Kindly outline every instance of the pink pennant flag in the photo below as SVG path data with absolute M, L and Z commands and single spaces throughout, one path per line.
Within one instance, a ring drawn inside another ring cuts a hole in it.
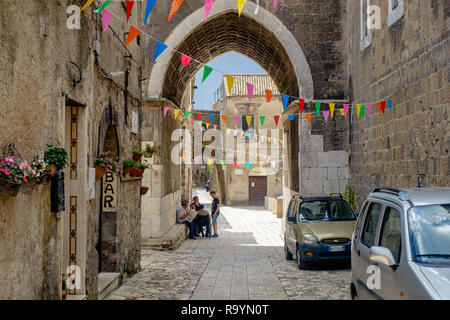
M 236 126 L 238 126 L 239 122 L 239 115 L 237 115 L 233 117 L 235 118 L 234 119 Z
M 328 111 L 323 111 L 323 115 L 326 123 L 328 122 L 328 118 L 330 113 L 330 111 L 326 110 Z
M 274 169 L 276 165 L 276 161 L 271 161 L 271 164 Z
M 218 129 L 217 128 L 217 125 L 214 125 L 214 130 Z
M 191 58 L 184 54 L 182 54 L 181 57 L 181 62 L 185 67 L 189 67 L 188 66 L 191 60 Z
M 102 17 L 103 29 L 105 31 L 106 31 L 113 17 L 113 14 L 107 10 L 105 9 L 104 8 L 101 12 Z
M 164 110 L 164 117 L 166 117 L 168 111 L 168 107 L 165 107 Z
M 205 15 L 205 19 L 206 21 L 208 17 L 214 0 L 204 0 L 204 7 Z
M 273 0 L 273 7 L 276 8 L 278 0 Z
M 249 101 L 251 101 L 253 95 L 254 89 L 254 85 L 250 83 L 247 82 L 246 84 L 247 86 Z
M 193 125 L 195 124 L 195 119 L 192 118 L 191 120 Z
M 194 160 L 196 164 L 199 163 L 200 156 L 199 158 L 199 156 L 195 156 L 195 159 Z
M 368 113 L 370 116 L 372 109 L 372 104 L 370 103 L 366 106 L 368 106 Z
M 344 104 L 344 114 L 346 119 L 347 119 L 349 107 L 349 104 Z

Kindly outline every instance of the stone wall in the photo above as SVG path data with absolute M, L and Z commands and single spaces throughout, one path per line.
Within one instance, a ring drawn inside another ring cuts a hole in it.
M 404 15 L 392 26 L 388 27 L 388 12 L 387 1 L 376 1 L 381 9 L 381 30 L 374 30 L 371 46 L 360 52 L 359 23 L 359 1 L 348 1 L 350 50 L 351 96 L 355 103 L 392 99 L 393 103 L 392 111 L 387 110 L 384 115 L 379 115 L 376 105 L 372 109 L 372 115 L 359 119 L 353 118 L 350 137 L 351 147 L 350 161 L 351 165 L 350 178 L 355 187 L 357 203 L 359 206 L 374 186 L 385 186 L 401 188 L 416 187 L 420 176 L 422 186 L 450 186 L 450 177 L 449 76 L 449 21 L 450 3 L 446 1 L 426 1 L 413 0 L 404 2 Z

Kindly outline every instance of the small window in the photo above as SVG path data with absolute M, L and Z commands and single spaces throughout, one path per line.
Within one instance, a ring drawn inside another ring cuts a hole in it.
M 383 220 L 383 224 L 380 233 L 380 246 L 390 249 L 397 263 L 399 263 L 401 254 L 401 217 L 399 211 L 393 208 L 388 207 L 385 212 Z
M 369 202 L 366 201 L 363 206 L 363 207 L 360 212 L 358 216 L 357 222 L 355 228 L 354 235 L 355 233 L 355 238 L 356 240 L 359 236 L 361 224 L 364 218 L 364 215 L 365 213 Z
M 389 8 L 388 21 L 388 25 L 389 27 L 396 23 L 404 14 L 404 0 L 389 0 L 388 2 Z
M 361 51 L 369 47 L 372 42 L 372 33 L 369 27 L 370 19 L 369 13 L 370 7 L 370 0 L 360 0 L 360 49 Z
M 361 242 L 367 246 L 367 247 L 371 247 L 375 244 L 375 240 L 377 229 L 378 224 L 381 212 L 383 206 L 378 203 L 371 203 L 369 207 L 368 212 L 365 219 L 363 230 L 361 237 Z
M 288 207 L 286 216 L 289 217 L 291 217 L 293 211 L 293 207 L 295 202 L 294 200 L 291 200 Z

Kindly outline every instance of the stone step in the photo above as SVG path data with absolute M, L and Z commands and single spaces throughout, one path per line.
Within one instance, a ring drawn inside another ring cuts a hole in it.
M 120 279 L 120 273 L 108 272 L 102 272 L 98 274 L 98 300 L 105 300 L 103 299 L 111 293 L 111 292 L 119 287 Z
M 174 250 L 180 246 L 183 241 L 187 238 L 188 232 L 187 227 L 183 224 L 176 224 L 170 228 L 162 237 L 158 238 L 142 238 L 141 243 L 142 246 L 149 247 L 152 249 L 159 250 L 163 251 Z

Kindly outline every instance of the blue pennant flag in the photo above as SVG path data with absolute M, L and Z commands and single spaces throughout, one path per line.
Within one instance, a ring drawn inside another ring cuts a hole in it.
M 211 120 L 212 118 L 213 124 L 215 121 L 214 114 L 210 114 Z
M 157 41 L 157 43 L 153 59 L 153 62 L 157 61 L 156 60 L 163 51 L 166 50 L 167 47 L 168 46 L 163 43 L 159 41 Z
M 288 105 L 289 99 L 289 95 L 283 94 L 282 93 L 282 98 L 284 107 L 284 111 L 286 111 Z
M 246 163 L 248 169 L 250 169 L 250 163 L 248 160 Z
M 388 103 L 389 111 L 391 111 L 392 105 L 392 100 L 388 100 Z
M 156 2 L 156 0 L 147 0 L 147 2 L 145 14 L 145 20 L 144 18 L 145 23 L 143 24 L 147 24 L 147 21 L 150 14 Z
M 290 120 L 294 120 L 295 119 L 295 115 L 293 114 L 291 114 L 288 116 Z

